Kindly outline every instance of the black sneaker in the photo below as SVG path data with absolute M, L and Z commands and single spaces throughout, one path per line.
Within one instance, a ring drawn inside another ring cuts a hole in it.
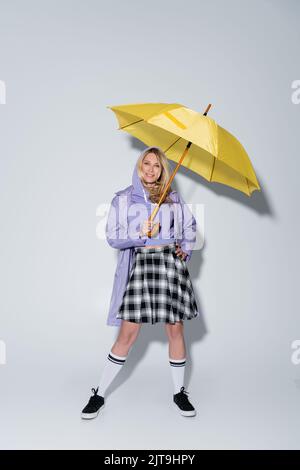
M 100 409 L 104 408 L 104 397 L 97 395 L 98 389 L 97 387 L 96 391 L 93 387 L 91 391 L 95 394 L 90 397 L 90 398 L 88 403 L 82 411 L 81 416 L 81 418 L 86 419 L 92 419 L 98 416 Z
M 173 395 L 174 402 L 177 409 L 179 409 L 180 414 L 184 416 L 194 416 L 196 415 L 196 411 L 192 404 L 190 403 L 188 398 L 187 396 L 188 392 L 184 390 L 186 388 L 182 386 L 179 393 Z

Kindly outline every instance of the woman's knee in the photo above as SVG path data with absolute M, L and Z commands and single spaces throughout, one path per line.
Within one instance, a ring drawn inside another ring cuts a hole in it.
M 131 346 L 135 341 L 136 340 L 140 330 L 140 324 L 122 320 L 122 323 L 120 331 L 116 342 L 123 345 L 124 346 Z
M 170 324 L 166 323 L 165 326 L 166 332 L 169 339 L 170 340 L 175 340 L 183 338 L 184 333 L 183 322 L 181 321 L 179 322 L 174 323 L 176 324 Z

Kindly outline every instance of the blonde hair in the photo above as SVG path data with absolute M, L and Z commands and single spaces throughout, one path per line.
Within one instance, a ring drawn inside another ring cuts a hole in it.
M 168 182 L 170 177 L 170 173 L 168 160 L 164 152 L 160 148 L 156 147 L 151 147 L 144 151 L 141 155 L 138 160 L 137 165 L 137 172 L 142 184 L 147 191 L 149 191 L 149 198 L 152 203 L 159 203 L 160 198 L 163 193 Z M 153 185 L 152 187 L 146 185 L 143 179 L 142 174 L 142 163 L 144 159 L 149 153 L 154 153 L 159 161 L 161 165 L 161 173 L 157 181 Z M 172 203 L 173 201 L 169 195 L 173 188 L 170 186 L 164 199 L 162 203 Z

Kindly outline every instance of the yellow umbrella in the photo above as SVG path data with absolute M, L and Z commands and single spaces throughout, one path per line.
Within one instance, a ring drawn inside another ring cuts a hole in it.
M 250 196 L 253 191 L 260 189 L 252 164 L 242 144 L 230 133 L 219 125 L 212 119 L 208 117 L 207 113 L 211 106 L 207 107 L 206 111 L 202 114 L 180 104 L 152 103 L 142 103 L 116 106 L 106 106 L 115 113 L 119 125 L 119 129 L 127 132 L 140 140 L 148 146 L 154 145 L 160 147 L 169 159 L 175 161 L 177 165 L 172 174 L 164 192 L 157 206 L 154 210 L 149 220 L 153 220 L 180 165 L 182 165 L 203 177 L 210 182 L 216 182 L 230 186 Z

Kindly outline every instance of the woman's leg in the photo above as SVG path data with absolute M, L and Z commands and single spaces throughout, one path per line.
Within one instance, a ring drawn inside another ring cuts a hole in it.
M 115 354 L 123 356 L 128 354 L 129 350 L 135 341 L 141 328 L 141 324 L 132 322 L 126 320 L 122 320 L 121 325 L 117 339 L 112 347 L 111 351 Z
M 172 324 L 166 323 L 165 326 L 169 342 L 169 361 L 171 368 L 173 382 L 174 388 L 174 394 L 179 393 L 182 386 L 184 386 L 184 376 L 186 360 L 186 353 L 184 337 L 184 326 L 182 321 Z
M 120 371 L 125 363 L 129 350 L 135 341 L 137 337 L 140 330 L 141 324 L 130 322 L 122 319 L 120 330 L 118 336 L 118 337 L 113 346 L 107 357 L 98 387 L 97 394 L 104 397 L 106 391 L 108 387 L 116 376 Z
M 165 326 L 169 342 L 169 356 L 177 360 L 185 358 L 186 351 L 185 348 L 184 333 L 184 329 L 183 320 L 174 324 L 166 323 Z

